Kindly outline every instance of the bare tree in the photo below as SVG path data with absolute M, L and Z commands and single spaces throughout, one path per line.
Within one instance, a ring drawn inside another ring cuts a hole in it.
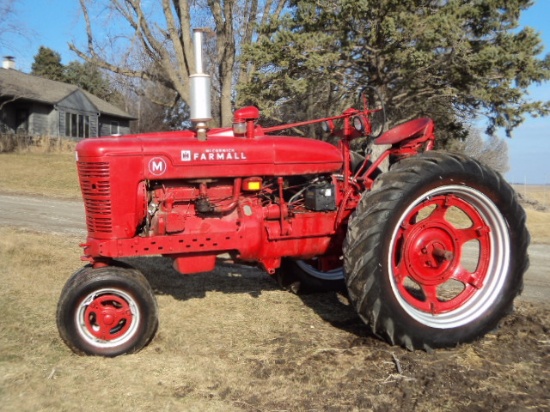
M 16 27 L 13 21 L 15 15 L 14 0 L 0 0 L 0 45 L 5 47 L 5 41 L 3 38 L 5 35 L 14 31 Z
M 33 33 L 20 20 L 18 17 L 17 0 L 0 0 L 0 46 L 12 52 L 16 52 L 5 38 L 8 36 L 13 35 L 26 38 Z
M 0 110 L 2 110 L 5 106 L 14 101 L 20 98 L 17 91 L 10 88 L 7 89 L 3 87 L 2 90 L 0 97 Z
M 214 88 L 219 92 L 219 117 L 216 122 L 227 126 L 231 121 L 234 97 L 233 90 L 236 82 L 246 80 L 248 71 L 246 63 L 240 63 L 238 57 L 243 46 L 258 38 L 257 27 L 269 17 L 280 15 L 287 0 L 157 0 L 149 2 L 138 0 L 79 0 L 86 24 L 87 46 L 84 50 L 71 43 L 70 47 L 79 57 L 109 71 L 129 77 L 146 80 L 163 86 L 172 92 L 171 102 L 163 102 L 168 105 L 173 104 L 178 100 L 189 101 L 188 77 L 195 71 L 191 34 L 192 26 L 206 26 L 214 32 L 215 53 L 210 60 L 215 71 Z M 108 10 L 108 15 L 103 14 L 109 21 L 106 44 L 100 44 L 95 26 L 101 13 L 91 16 L 92 10 Z M 127 53 L 113 57 L 106 55 L 122 40 Z M 123 29 L 118 32 L 114 31 L 115 26 Z
M 508 147 L 505 140 L 494 135 L 491 135 L 484 139 L 478 129 L 471 129 L 468 135 L 464 141 L 454 141 L 451 149 L 462 152 L 478 160 L 493 169 L 501 173 L 506 173 L 509 169 L 509 164 Z

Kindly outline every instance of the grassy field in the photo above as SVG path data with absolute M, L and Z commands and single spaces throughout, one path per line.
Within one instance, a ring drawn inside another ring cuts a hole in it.
M 533 200 L 537 202 L 542 206 L 548 208 L 550 212 L 550 185 L 513 185 L 514 189 L 521 195 L 529 199 Z
M 549 305 L 535 307 L 522 302 L 515 313 L 506 319 L 502 327 L 478 342 L 453 349 L 411 353 L 373 338 L 341 295 L 323 294 L 300 297 L 280 290 L 272 279 L 256 270 L 220 264 L 216 272 L 194 276 L 182 276 L 173 271 L 169 261 L 161 258 L 135 259 L 130 261 L 145 274 L 155 291 L 160 311 L 160 326 L 153 343 L 137 354 L 111 359 L 78 356 L 71 353 L 58 336 L 55 324 L 55 312 L 58 296 L 67 277 L 80 266 L 79 238 L 37 234 L 0 227 L 0 410 L 5 411 L 158 411 L 430 411 L 547 410 L 550 399 L 548 392 L 550 377 Z
M 69 199 L 81 199 L 74 153 L 70 152 L 34 153 L 0 153 L 0 189 L 4 194 L 9 193 L 38 195 Z

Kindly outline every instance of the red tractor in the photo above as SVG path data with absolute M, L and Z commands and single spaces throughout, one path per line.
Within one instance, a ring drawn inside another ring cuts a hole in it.
M 338 116 L 274 127 L 260 127 L 258 109 L 250 106 L 236 111 L 232 128 L 209 129 L 209 78 L 201 71 L 200 32 L 195 33 L 197 73 L 191 78 L 193 130 L 81 140 L 76 149 L 78 173 L 85 206 L 88 235 L 83 247 L 86 265 L 68 280 L 58 302 L 57 323 L 62 340 L 77 354 L 112 356 L 138 351 L 152 339 L 158 326 L 157 303 L 145 276 L 118 258 L 159 255 L 173 259 L 173 268 L 184 275 L 214 270 L 219 254 L 229 254 L 234 261 L 255 264 L 293 290 L 346 290 L 360 317 L 382 338 L 412 350 L 452 346 L 478 338 L 494 328 L 512 308 L 514 298 L 520 293 L 528 263 L 529 235 L 525 227 L 525 216 L 513 190 L 500 175 L 467 156 L 434 151 L 434 122 L 427 118 L 413 120 L 372 138 L 371 115 L 381 109 L 370 109 L 363 98 L 362 109 L 350 108 Z M 340 139 L 338 146 L 318 140 L 274 135 L 278 131 L 320 122 L 331 135 Z M 350 141 L 364 136 L 374 145 L 390 145 L 376 160 L 368 148 L 363 156 L 350 150 Z M 381 172 L 380 166 L 387 159 L 390 171 Z

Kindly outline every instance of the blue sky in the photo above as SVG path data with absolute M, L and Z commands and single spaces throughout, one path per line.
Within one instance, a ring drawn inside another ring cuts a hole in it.
M 28 39 L 15 37 L 3 38 L 9 42 L 9 48 L 0 46 L 0 56 L 15 55 L 18 69 L 29 73 L 35 55 L 42 44 L 60 53 L 64 64 L 77 59 L 69 49 L 67 43 L 73 41 L 78 44 L 84 43 L 85 35 L 82 18 L 80 16 L 79 2 L 63 0 L 18 0 L 18 18 L 23 25 L 22 30 L 31 32 Z M 508 180 L 515 183 L 542 184 L 550 183 L 550 117 L 535 119 L 529 118 L 513 132 L 513 139 L 507 139 L 511 170 L 505 175 Z M 550 32 L 547 28 L 550 16 L 550 0 L 537 0 L 533 6 L 523 14 L 521 21 L 522 25 L 528 25 L 536 29 L 541 35 L 545 48 L 544 54 L 550 53 Z M 550 99 L 550 82 L 530 88 L 531 97 L 539 99 Z
M 527 118 L 523 124 L 513 131 L 513 139 L 507 139 L 511 168 L 505 177 L 510 181 L 516 183 L 541 184 L 550 184 L 550 117 L 543 118 Z M 550 31 L 548 27 L 550 20 L 550 0 L 537 0 L 534 5 L 524 13 L 521 19 L 522 24 L 535 28 L 540 34 L 545 46 L 544 54 L 550 53 Z M 542 100 L 550 100 L 550 82 L 541 85 L 532 87 L 529 94 L 534 98 Z

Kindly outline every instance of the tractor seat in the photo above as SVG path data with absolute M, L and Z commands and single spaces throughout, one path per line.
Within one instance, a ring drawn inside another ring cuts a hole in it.
M 433 120 L 430 118 L 422 118 L 416 119 L 406 122 L 391 129 L 384 133 L 373 142 L 378 145 L 393 144 L 413 137 L 420 134 L 428 134 L 433 130 L 434 124 Z

